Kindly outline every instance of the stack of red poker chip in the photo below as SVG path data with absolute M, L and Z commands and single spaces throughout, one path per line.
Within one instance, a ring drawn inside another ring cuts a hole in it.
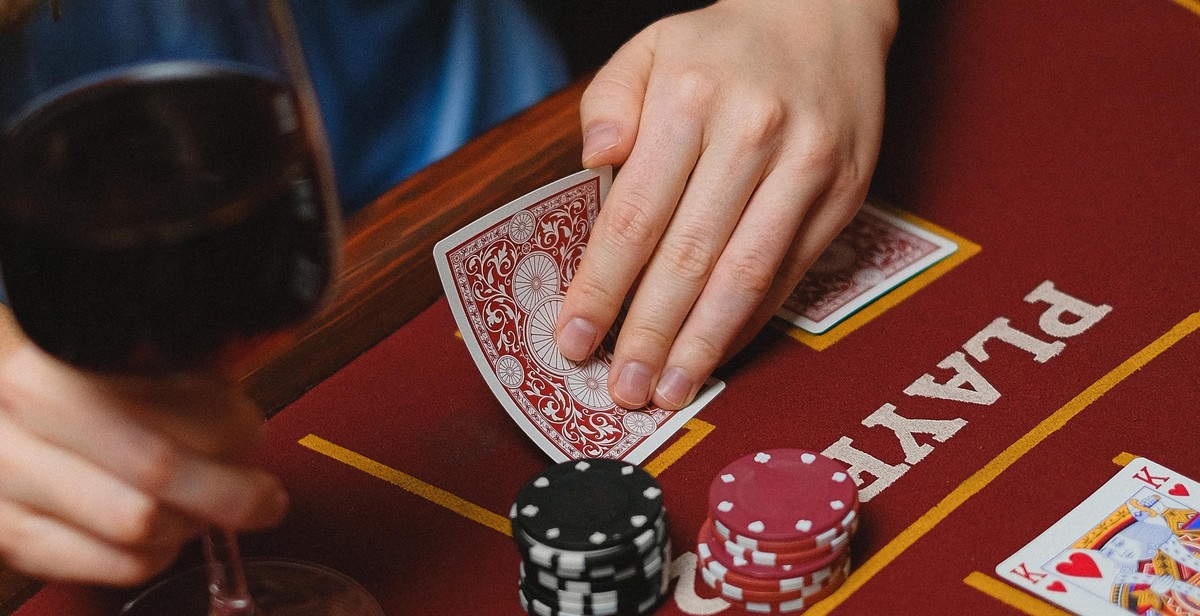
M 726 466 L 714 479 L 709 490 L 709 519 L 702 525 L 697 539 L 699 576 L 724 599 L 752 613 L 798 613 L 835 591 L 850 572 L 849 541 L 858 526 L 858 490 L 842 465 L 818 453 L 799 449 L 773 449 L 744 456 Z

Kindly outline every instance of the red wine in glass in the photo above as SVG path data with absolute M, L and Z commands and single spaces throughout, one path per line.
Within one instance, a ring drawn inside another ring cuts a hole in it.
M 5 136 L 0 152 L 0 262 L 15 316 L 29 337 L 53 355 L 90 370 L 128 374 L 171 373 L 234 363 L 313 313 L 330 284 L 334 263 L 331 222 L 321 203 L 328 188 L 319 179 L 312 145 L 298 126 L 299 114 L 288 87 L 237 67 L 188 62 L 171 62 L 134 69 L 72 91 L 26 113 Z

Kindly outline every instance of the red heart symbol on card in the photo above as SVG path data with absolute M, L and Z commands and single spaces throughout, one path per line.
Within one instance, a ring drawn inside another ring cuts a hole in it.
M 1188 496 L 1191 494 L 1186 487 L 1182 483 L 1177 483 L 1168 490 L 1168 494 L 1175 496 Z
M 1066 592 L 1067 590 L 1064 584 L 1060 581 L 1057 580 L 1047 585 L 1046 589 L 1050 591 L 1059 592 Z
M 1077 577 L 1101 577 L 1101 573 L 1096 563 L 1089 555 L 1082 553 L 1075 553 L 1070 556 L 1067 562 L 1058 563 L 1055 568 L 1058 572 L 1067 575 Z

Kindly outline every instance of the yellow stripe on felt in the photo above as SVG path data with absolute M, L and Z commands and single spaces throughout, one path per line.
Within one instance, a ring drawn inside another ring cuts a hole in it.
M 656 477 L 693 448 L 713 430 L 715 426 L 704 421 L 692 418 L 682 426 L 686 431 L 674 443 L 645 465 L 643 470 Z
M 781 319 L 772 320 L 784 328 L 787 334 L 802 343 L 818 351 L 824 350 L 894 306 L 903 301 L 979 252 L 980 245 L 910 213 L 890 207 L 880 208 L 935 234 L 954 241 L 959 247 L 956 251 L 898 286 L 864 307 L 821 335 L 814 335 Z
M 980 572 L 976 571 L 971 573 L 964 579 L 964 583 L 997 600 L 1030 616 L 1068 616 L 1070 614 L 1034 596 Z
M 1127 465 L 1139 456 L 1134 455 L 1127 452 L 1122 452 L 1113 458 L 1113 462 L 1117 465 L 1123 467 Z
M 1178 5 L 1200 16 L 1200 0 L 1172 0 Z
M 298 441 L 301 445 L 390 483 L 468 519 L 511 537 L 511 528 L 509 519 L 468 501 L 449 492 L 314 435 L 310 434 Z
M 1196 312 L 1113 369 L 1041 422 L 972 475 L 858 568 L 844 583 L 842 587 L 825 600 L 816 604 L 807 612 L 809 616 L 820 616 L 834 609 L 965 502 L 981 490 L 1039 443 L 1058 430 L 1105 393 L 1177 342 L 1200 327 L 1200 312 Z

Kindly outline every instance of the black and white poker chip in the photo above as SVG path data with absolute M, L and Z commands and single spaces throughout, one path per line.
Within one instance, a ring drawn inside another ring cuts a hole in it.
M 670 549 L 669 530 L 660 485 L 651 475 L 633 464 L 609 459 L 584 459 L 555 464 L 531 478 L 519 492 L 510 511 L 513 538 L 521 553 L 520 598 L 528 612 L 548 616 L 641 614 L 662 602 L 669 582 Z
M 610 459 L 583 459 L 554 465 L 530 479 L 518 494 L 511 517 L 515 528 L 519 527 L 535 540 L 548 546 L 565 550 L 592 551 L 619 545 L 653 527 L 663 509 L 661 486 L 654 477 L 636 465 Z

